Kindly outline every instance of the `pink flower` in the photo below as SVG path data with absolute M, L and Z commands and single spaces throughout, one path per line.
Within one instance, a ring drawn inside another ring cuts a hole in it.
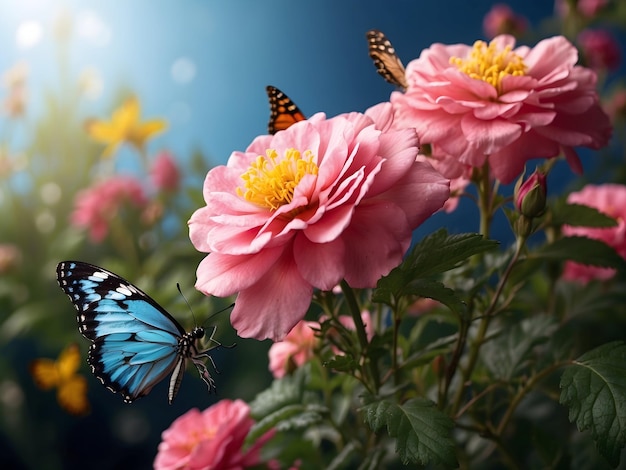
M 602 228 L 563 226 L 563 232 L 564 236 L 584 236 L 602 241 L 615 249 L 620 256 L 626 259 L 626 186 L 615 184 L 604 184 L 602 185 L 587 185 L 580 191 L 572 193 L 567 198 L 569 203 L 583 204 L 594 208 L 611 217 L 616 219 L 618 225 L 614 227 Z M 584 284 L 594 279 L 604 280 L 612 278 L 615 274 L 615 269 L 590 266 L 572 262 L 567 262 L 564 269 L 563 277 L 568 280 L 575 280 Z
M 489 39 L 501 34 L 511 34 L 517 37 L 527 29 L 527 20 L 522 16 L 517 14 L 506 4 L 495 4 L 485 16 L 483 20 L 483 31 Z
M 158 154 L 151 167 L 150 172 L 151 179 L 153 184 L 157 189 L 165 191 L 175 191 L 178 189 L 180 181 L 180 172 L 173 156 L 170 151 L 163 151 Z
M 522 171 L 526 162 L 533 158 L 551 158 L 563 153 L 574 168 L 580 170 L 580 162 L 573 147 L 580 146 L 598 148 L 607 144 L 611 131 L 609 119 L 600 107 L 596 90 L 596 73 L 576 64 L 578 58 L 576 48 L 562 36 L 542 40 L 533 48 L 522 46 L 515 48 L 515 38 L 502 34 L 488 44 L 478 40 L 473 46 L 433 44 L 407 66 L 408 88 L 405 93 L 393 92 L 390 98 L 396 109 L 397 125 L 415 127 L 422 143 L 431 143 L 433 158 L 441 160 L 449 168 L 442 173 L 448 177 L 451 171 L 464 172 L 467 165 L 479 169 L 487 162 L 494 177 L 505 183 L 513 181 Z
M 444 204 L 449 194 L 449 183 L 428 164 L 416 161 L 418 150 L 417 137 L 412 129 L 392 130 L 393 114 L 390 103 L 370 108 L 365 114 L 351 113 L 328 119 L 321 113 L 275 134 L 257 137 L 245 152 L 233 152 L 226 166 L 216 167 L 208 173 L 204 187 L 206 206 L 197 210 L 189 220 L 191 240 L 198 251 L 210 253 L 198 266 L 196 288 L 208 295 L 226 296 L 239 292 L 230 320 L 240 336 L 280 341 L 307 312 L 314 288 L 330 291 L 343 278 L 354 288 L 374 287 L 378 279 L 400 263 L 411 242 L 412 231 Z
M 575 3 L 577 12 L 587 18 L 591 18 L 609 4 L 609 0 L 577 0 Z M 571 12 L 570 8 L 571 0 L 556 0 L 555 7 L 556 12 L 562 17 L 568 16 Z
M 278 379 L 283 377 L 295 367 L 300 367 L 312 358 L 317 341 L 314 330 L 319 328 L 319 323 L 315 322 L 300 321 L 296 325 L 285 337 L 282 341 L 276 342 L 269 348 L 269 368 L 275 378 Z
M 584 58 L 588 66 L 596 71 L 605 70 L 614 70 L 619 67 L 621 59 L 621 55 L 618 43 L 611 33 L 606 30 L 596 30 L 586 29 L 581 32 L 577 39 L 581 49 Z
M 236 470 L 259 464 L 259 451 L 263 444 L 273 435 L 273 431 L 268 432 L 247 450 L 243 450 L 244 441 L 254 422 L 250 416 L 249 406 L 241 400 L 222 400 L 201 412 L 195 407 L 175 420 L 170 427 L 162 433 L 162 439 L 153 465 L 156 470 L 176 470 L 180 469 L 197 470 Z
M 110 223 L 118 214 L 121 208 L 126 204 L 139 208 L 143 207 L 147 202 L 141 185 L 135 178 L 128 176 L 116 176 L 106 180 L 102 181 L 93 186 L 78 193 L 75 200 L 75 206 L 71 218 L 72 224 L 80 228 L 89 229 L 91 241 L 96 242 L 102 242 L 108 233 Z

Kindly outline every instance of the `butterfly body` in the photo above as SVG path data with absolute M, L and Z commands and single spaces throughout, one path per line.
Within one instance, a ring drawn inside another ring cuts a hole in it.
M 187 360 L 193 362 L 210 391 L 216 387 L 202 359 L 211 357 L 204 351 L 199 351 L 195 343 L 205 335 L 205 330 L 200 326 L 187 333 L 173 317 L 155 301 L 138 288 L 116 274 L 91 264 L 75 261 L 64 261 L 57 265 L 57 279 L 60 286 L 70 299 L 77 310 L 77 320 L 80 333 L 92 343 L 89 350 L 88 361 L 93 373 L 108 389 L 123 396 L 125 402 L 129 403 L 149 393 L 155 385 L 171 374 L 167 400 L 171 403 L 178 392 Z
M 367 32 L 366 35 L 368 42 L 369 55 L 373 60 L 379 74 L 388 82 L 403 90 L 407 89 L 408 85 L 405 74 L 405 69 L 400 59 L 397 55 L 391 43 L 381 31 L 373 29 Z
M 306 117 L 289 97 L 276 87 L 271 86 L 267 86 L 266 89 L 268 95 L 270 106 L 270 117 L 268 125 L 268 132 L 272 135 L 281 130 L 286 129 L 295 123 L 306 119 Z

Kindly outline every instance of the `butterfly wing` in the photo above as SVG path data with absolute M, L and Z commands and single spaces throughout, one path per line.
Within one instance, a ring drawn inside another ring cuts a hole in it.
M 43 390 L 48 390 L 57 386 L 60 382 L 59 373 L 57 367 L 56 361 L 44 358 L 32 360 L 29 366 L 29 370 L 36 385 Z
M 95 376 L 111 391 L 122 394 L 126 402 L 131 402 L 147 393 L 174 369 L 180 359 L 178 340 L 186 334 L 175 319 L 144 292 L 121 277 L 102 268 L 78 261 L 65 261 L 57 265 L 57 280 L 78 311 L 77 318 L 80 333 L 91 341 L 88 361 Z
M 85 377 L 81 375 L 74 375 L 63 382 L 59 386 L 57 394 L 57 399 L 61 406 L 67 411 L 72 414 L 79 415 L 83 415 L 88 413 L 90 408 L 89 402 L 87 399 L 87 381 Z
M 266 89 L 268 95 L 270 106 L 270 117 L 268 125 L 268 132 L 272 135 L 279 131 L 287 128 L 299 121 L 306 120 L 305 116 L 290 98 L 277 88 L 272 86 L 267 86 Z
M 375 30 L 371 30 L 366 33 L 369 49 L 369 55 L 373 60 L 379 74 L 388 82 L 404 90 L 408 87 L 405 74 L 405 69 L 401 61 L 397 55 L 391 43 L 381 31 Z

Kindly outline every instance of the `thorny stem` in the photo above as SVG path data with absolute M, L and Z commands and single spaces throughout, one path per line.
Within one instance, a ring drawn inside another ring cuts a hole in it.
M 366 357 L 365 356 L 369 343 L 367 338 L 367 334 L 362 320 L 360 308 L 359 307 L 353 290 L 345 280 L 342 280 L 340 284 L 345 297 L 348 308 L 352 315 L 361 351 L 364 357 L 365 365 L 368 368 L 371 381 L 367 385 L 370 390 L 375 393 L 380 389 L 380 378 L 378 368 L 375 362 Z

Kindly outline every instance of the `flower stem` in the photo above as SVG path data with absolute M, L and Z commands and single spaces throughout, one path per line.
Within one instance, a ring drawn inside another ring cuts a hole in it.
M 456 393 L 452 413 L 456 414 L 461 405 L 466 382 L 468 383 L 475 367 L 482 344 L 485 342 L 490 322 L 494 315 L 500 297 L 503 291 L 505 285 L 525 245 L 526 237 L 518 236 L 516 244 L 516 249 L 514 254 L 502 275 L 489 305 L 483 314 L 475 340 L 471 345 L 468 363 L 463 372 L 462 381 Z
M 380 378 L 378 368 L 375 362 L 370 360 L 367 356 L 366 353 L 369 343 L 359 307 L 353 290 L 345 280 L 342 280 L 340 284 L 345 297 L 348 308 L 353 318 L 354 323 L 362 354 L 364 361 L 368 368 L 371 381 L 369 389 L 370 388 L 377 392 L 380 387 Z

